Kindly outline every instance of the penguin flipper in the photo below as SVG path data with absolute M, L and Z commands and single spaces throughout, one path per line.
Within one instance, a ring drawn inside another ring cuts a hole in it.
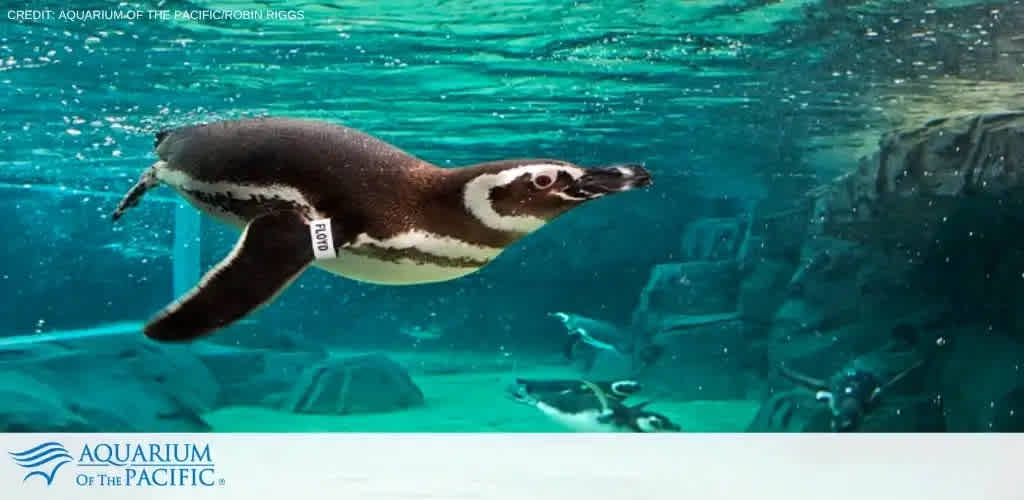
M 263 215 L 249 222 L 232 251 L 220 262 L 206 273 L 195 287 L 167 307 L 151 320 L 144 328 L 145 335 L 155 340 L 169 342 L 190 341 L 209 334 L 234 322 L 270 302 L 294 280 L 298 277 L 314 258 L 309 229 L 305 220 L 298 212 L 287 211 Z

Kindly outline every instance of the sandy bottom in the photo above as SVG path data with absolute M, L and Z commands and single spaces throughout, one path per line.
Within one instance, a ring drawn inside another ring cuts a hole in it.
M 203 416 L 216 432 L 564 432 L 568 431 L 532 407 L 517 403 L 506 396 L 505 390 L 515 377 L 551 378 L 556 377 L 579 377 L 564 366 L 493 366 L 481 371 L 447 374 L 439 373 L 429 365 L 452 364 L 452 358 L 432 360 L 412 359 L 398 355 L 393 357 L 409 368 L 412 378 L 425 394 L 425 404 L 419 407 L 388 413 L 343 415 L 339 416 L 315 415 L 299 415 L 255 407 L 226 407 Z M 688 432 L 740 432 L 749 424 L 758 408 L 757 401 L 686 401 L 656 400 L 647 408 L 666 415 Z M 641 396 L 627 402 L 634 404 L 644 400 Z M 481 364 L 500 365 L 494 362 Z

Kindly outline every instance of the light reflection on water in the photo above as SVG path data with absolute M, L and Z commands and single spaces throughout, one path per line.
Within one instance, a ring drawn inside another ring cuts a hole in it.
M 857 156 L 871 152 L 880 132 L 943 114 L 1006 108 L 1022 101 L 1024 39 L 1019 34 L 1024 8 L 1019 2 L 846 2 L 804 0 L 791 2 L 541 2 L 395 1 L 334 7 L 279 2 L 257 7 L 303 10 L 302 21 L 234 22 L 136 22 L 22 23 L 0 20 L 0 79 L 3 126 L 0 149 L 5 181 L 48 183 L 118 191 L 148 159 L 152 131 L 175 124 L 235 116 L 268 113 L 328 119 L 366 130 L 438 164 L 455 165 L 501 157 L 558 156 L 592 164 L 625 160 L 646 162 L 675 188 L 744 195 L 765 195 L 780 178 L 803 188 L 852 166 Z M 214 4 L 131 3 L 121 8 L 212 8 Z M 216 8 L 255 8 L 245 1 L 216 4 Z

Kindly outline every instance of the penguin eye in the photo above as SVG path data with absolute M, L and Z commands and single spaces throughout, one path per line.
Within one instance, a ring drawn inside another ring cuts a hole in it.
M 541 189 L 545 189 L 549 188 L 553 184 L 555 180 L 554 176 L 550 174 L 544 173 L 533 177 L 533 183 L 536 188 Z

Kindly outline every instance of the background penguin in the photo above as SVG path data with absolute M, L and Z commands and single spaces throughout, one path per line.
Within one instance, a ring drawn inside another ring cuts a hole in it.
M 324 122 L 284 118 L 263 118 L 215 122 L 160 132 L 155 136 L 158 161 L 148 168 L 121 201 L 112 217 L 116 221 L 151 188 L 165 183 L 202 212 L 242 232 L 233 250 L 201 278 L 197 286 L 169 305 L 145 326 L 146 336 L 163 341 L 189 341 L 229 325 L 271 301 L 311 265 L 348 278 L 379 284 L 399 285 L 446 281 L 472 273 L 491 262 L 507 247 L 567 211 L 590 200 L 652 184 L 649 172 L 636 164 L 587 169 L 561 160 L 541 159 L 502 160 L 458 168 L 440 168 L 359 131 Z
M 927 361 L 926 354 L 914 350 L 917 339 L 917 330 L 908 324 L 899 324 L 892 331 L 892 340 L 880 348 L 855 358 L 826 380 L 813 377 L 796 371 L 784 365 L 778 365 L 779 372 L 787 378 L 815 392 L 815 399 L 828 405 L 830 412 L 829 426 L 835 432 L 849 432 L 856 431 L 866 416 L 876 409 L 883 394 Z
M 633 370 L 639 369 L 656 361 L 664 351 L 664 347 L 651 344 L 647 344 L 640 342 L 635 334 L 627 329 L 621 328 L 609 322 L 574 314 L 562 312 L 555 312 L 548 315 L 559 320 L 566 329 L 569 337 L 563 351 L 566 358 L 570 360 L 575 359 L 577 351 L 582 345 L 587 345 L 599 351 L 606 351 L 629 361 Z M 587 361 L 586 370 L 591 370 L 594 361 L 593 357 Z
M 563 426 L 578 432 L 678 432 L 681 428 L 666 416 L 643 409 L 651 402 L 646 402 L 631 406 L 624 404 L 621 396 L 611 396 L 600 387 L 627 387 L 639 389 L 639 385 L 632 381 L 599 382 L 558 380 L 552 381 L 530 381 L 523 383 L 523 379 L 517 379 L 517 384 L 510 389 L 510 396 L 518 402 L 533 406 Z

